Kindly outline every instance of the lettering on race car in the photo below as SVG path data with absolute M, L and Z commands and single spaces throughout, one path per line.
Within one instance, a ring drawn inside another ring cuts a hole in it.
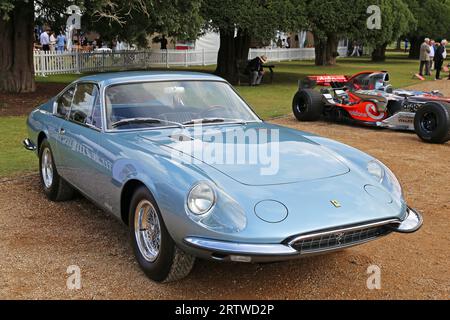
M 403 106 L 404 111 L 416 113 L 414 112 L 417 112 L 419 108 L 420 109 L 423 104 L 411 102 L 405 102 Z
M 408 117 L 399 117 L 398 119 L 399 123 L 405 123 L 410 124 L 414 122 L 414 118 Z
M 356 117 L 365 118 L 369 118 L 375 120 L 380 120 L 384 119 L 386 114 L 383 112 L 378 112 L 377 108 L 374 104 L 368 103 L 370 104 L 367 104 L 365 109 L 365 113 L 360 111 L 354 110 L 349 111 L 349 114 Z
M 345 83 L 349 80 L 348 79 L 346 76 L 340 75 L 323 75 L 321 76 L 312 76 L 308 77 L 310 80 L 315 81 L 318 85 L 322 85 L 326 86 L 331 84 L 332 83 Z
M 360 117 L 368 117 L 367 113 L 365 113 L 357 111 L 349 111 L 349 114 L 353 116 Z

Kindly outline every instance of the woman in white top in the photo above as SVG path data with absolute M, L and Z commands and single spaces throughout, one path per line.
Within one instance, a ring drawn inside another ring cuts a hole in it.
M 50 39 L 50 49 L 51 51 L 55 51 L 56 47 L 57 39 L 54 32 L 52 32 L 49 39 Z

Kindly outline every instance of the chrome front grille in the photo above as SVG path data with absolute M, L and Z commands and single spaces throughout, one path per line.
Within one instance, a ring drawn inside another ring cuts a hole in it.
M 289 243 L 291 247 L 303 254 L 327 251 L 351 246 L 367 242 L 386 235 L 392 232 L 392 227 L 391 229 L 387 223 L 383 225 L 367 226 L 359 228 L 354 228 L 330 231 L 297 237 Z

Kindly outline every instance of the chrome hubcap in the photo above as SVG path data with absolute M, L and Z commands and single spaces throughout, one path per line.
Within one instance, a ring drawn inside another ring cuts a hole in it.
M 159 219 L 155 208 L 149 200 L 142 200 L 138 205 L 136 209 L 135 216 L 134 226 L 136 242 L 137 242 L 140 252 L 147 261 L 154 262 L 157 258 L 159 254 L 161 245 L 161 231 Z
M 46 188 L 50 188 L 52 186 L 53 180 L 53 171 L 52 158 L 50 150 L 47 147 L 43 152 L 42 156 L 41 167 L 41 171 L 44 184 Z

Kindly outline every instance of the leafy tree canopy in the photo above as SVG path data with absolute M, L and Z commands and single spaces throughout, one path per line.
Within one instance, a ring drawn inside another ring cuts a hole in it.
M 319 38 L 326 38 L 328 35 L 333 34 L 339 37 L 344 36 L 350 36 L 357 32 L 361 22 L 365 21 L 367 7 L 364 3 L 364 1 L 356 0 L 334 0 L 333 2 L 329 2 L 321 0 L 306 0 L 306 12 L 309 29 Z
M 286 31 L 297 30 L 301 29 L 306 23 L 306 19 L 303 0 L 242 0 L 238 1 L 232 0 L 204 0 L 201 7 L 201 14 L 205 20 L 205 26 L 213 30 L 228 33 L 233 33 L 237 30 L 240 30 L 251 37 L 252 39 L 265 40 L 273 38 L 276 32 L 280 30 Z
M 367 6 L 374 4 L 379 6 L 381 10 L 381 29 L 368 29 L 366 24 L 366 20 L 363 20 L 363 22 L 358 30 L 357 37 L 365 41 L 373 47 L 391 42 L 396 40 L 410 31 L 415 29 L 417 25 L 417 21 L 404 0 L 379 0 L 377 1 L 371 0 L 364 1 Z
M 446 0 L 404 0 L 417 21 L 416 27 L 408 34 L 411 36 L 420 36 L 418 37 L 426 36 L 434 38 L 439 38 L 446 37 L 450 31 L 450 1 Z
M 446 0 L 403 0 L 408 6 L 417 21 L 416 28 L 414 28 L 405 36 L 411 41 L 410 58 L 418 58 L 419 56 L 421 43 L 425 37 L 437 39 L 447 38 L 449 36 L 450 28 L 450 1 Z
M 105 39 L 110 40 L 117 36 L 125 40 L 137 42 L 141 45 L 145 45 L 147 35 L 156 32 L 164 33 L 170 36 L 176 36 L 183 39 L 195 39 L 203 22 L 199 13 L 202 0 L 167 0 L 161 1 L 153 0 L 48 0 L 34 0 L 36 21 L 49 24 L 54 29 L 65 27 L 67 17 L 66 10 L 69 5 L 78 5 L 82 11 L 82 27 L 84 31 L 98 31 Z M 4 18 L 8 18 L 9 14 L 14 8 L 17 2 L 27 2 L 32 0 L 0 0 L 0 12 Z

